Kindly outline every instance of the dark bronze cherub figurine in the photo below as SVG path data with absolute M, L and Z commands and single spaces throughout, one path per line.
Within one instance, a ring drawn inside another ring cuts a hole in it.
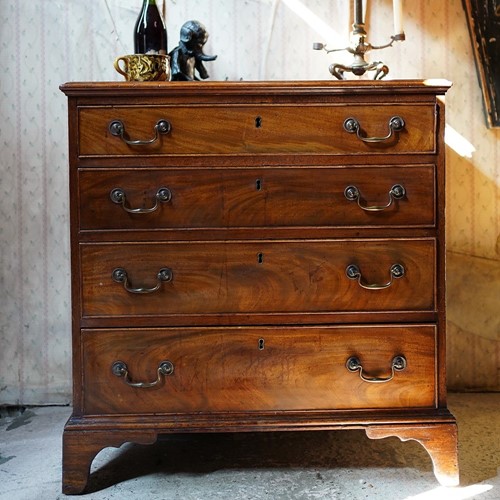
M 198 21 L 192 20 L 186 22 L 181 28 L 179 45 L 170 52 L 171 76 L 171 80 L 184 81 L 191 81 L 209 78 L 209 75 L 203 63 L 205 61 L 214 61 L 218 56 L 211 56 L 203 54 L 203 48 L 208 38 L 208 34 L 204 25 Z M 194 73 L 196 69 L 198 76 Z

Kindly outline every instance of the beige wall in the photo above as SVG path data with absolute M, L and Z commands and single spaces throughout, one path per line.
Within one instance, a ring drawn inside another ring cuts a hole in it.
M 116 55 L 132 52 L 132 30 L 141 0 L 0 0 L 0 43 L 3 65 L 0 74 L 0 319 L 0 404 L 64 403 L 70 401 L 70 328 L 66 102 L 57 85 L 68 80 L 118 80 L 111 63 Z M 390 64 L 390 78 L 445 78 L 455 83 L 447 97 L 448 126 L 448 181 L 449 385 L 453 388 L 499 389 L 500 286 L 499 131 L 486 129 L 482 102 L 461 0 L 405 0 L 406 42 L 371 55 Z M 349 0 L 165 0 L 171 48 L 177 42 L 179 26 L 189 18 L 204 21 L 211 35 L 206 51 L 220 55 L 216 62 L 207 64 L 213 79 L 329 79 L 328 66 L 333 60 L 345 60 L 343 55 L 334 56 L 310 50 L 314 41 L 327 41 L 330 46 L 345 45 L 348 36 Z M 368 13 L 370 40 L 375 44 L 384 43 L 392 31 L 391 0 L 369 0 Z M 467 157 L 461 151 L 470 143 Z

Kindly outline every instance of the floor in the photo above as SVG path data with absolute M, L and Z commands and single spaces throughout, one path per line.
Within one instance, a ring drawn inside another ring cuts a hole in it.
M 93 461 L 88 493 L 79 498 L 98 500 L 118 499 L 163 500 L 220 500 L 383 499 L 449 500 L 460 499 L 500 499 L 500 394 L 449 394 L 449 407 L 457 418 L 459 427 L 459 458 L 461 485 L 456 488 L 441 488 L 434 479 L 430 458 L 417 442 L 401 442 L 396 438 L 370 441 L 362 431 L 200 435 L 180 435 L 167 437 L 150 446 L 126 444 L 119 449 L 106 448 Z M 23 413 L 0 410 L 0 500 L 47 500 L 71 498 L 61 494 L 61 432 L 71 410 L 67 407 L 27 408 Z

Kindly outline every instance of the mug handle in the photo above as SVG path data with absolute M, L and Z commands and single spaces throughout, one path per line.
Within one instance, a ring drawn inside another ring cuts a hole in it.
M 117 72 L 124 76 L 127 81 L 129 79 L 129 75 L 120 67 L 120 61 L 123 61 L 125 65 L 125 69 L 128 66 L 126 57 L 120 56 L 115 59 L 114 63 L 114 67 Z

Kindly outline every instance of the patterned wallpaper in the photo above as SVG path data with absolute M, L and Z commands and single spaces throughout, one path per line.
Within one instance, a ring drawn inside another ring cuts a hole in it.
M 70 295 L 66 99 L 57 87 L 65 81 L 121 80 L 111 64 L 116 56 L 132 52 L 132 30 L 142 0 L 0 0 L 0 45 L 2 68 L 0 75 L 0 391 L 0 404 L 68 403 L 71 395 Z M 449 249 L 453 254 L 479 258 L 498 267 L 500 257 L 499 158 L 500 130 L 487 130 L 483 115 L 482 102 L 461 0 L 405 0 L 405 29 L 408 41 L 372 55 L 390 64 L 390 78 L 447 78 L 455 83 L 447 98 L 448 122 L 448 181 Z M 313 41 L 327 42 L 331 47 L 345 45 L 348 37 L 351 1 L 340 0 L 164 0 L 171 49 L 177 42 L 180 25 L 189 18 L 203 21 L 211 35 L 205 52 L 219 54 L 217 61 L 207 64 L 212 80 L 329 79 L 328 67 L 334 56 L 311 49 Z M 372 44 L 383 44 L 392 32 L 392 0 L 368 0 L 367 20 Z M 458 307 L 470 321 L 478 307 L 473 301 L 466 301 Z M 498 330 L 490 325 L 489 340 L 498 343 Z

